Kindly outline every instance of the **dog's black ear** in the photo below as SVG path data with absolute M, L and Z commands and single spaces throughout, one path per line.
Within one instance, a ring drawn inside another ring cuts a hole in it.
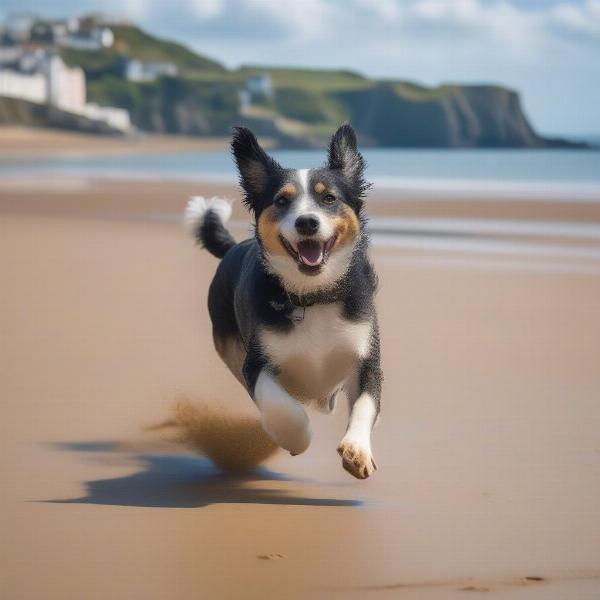
M 240 177 L 240 183 L 245 193 L 244 201 L 251 209 L 256 210 L 258 203 L 267 190 L 271 179 L 277 172 L 281 170 L 281 166 L 264 151 L 251 131 L 244 127 L 234 127 L 231 147 L 238 169 Z
M 329 145 L 328 166 L 330 169 L 341 170 L 345 176 L 351 179 L 357 176 L 361 176 L 364 170 L 364 162 L 362 157 L 357 148 L 357 140 L 356 135 L 352 127 L 347 124 L 343 124 L 332 137 Z
M 369 184 L 364 180 L 365 161 L 357 148 L 357 138 L 353 128 L 348 124 L 343 124 L 332 137 L 330 142 L 328 156 L 328 168 L 339 171 L 357 191 L 361 196 L 369 188 Z

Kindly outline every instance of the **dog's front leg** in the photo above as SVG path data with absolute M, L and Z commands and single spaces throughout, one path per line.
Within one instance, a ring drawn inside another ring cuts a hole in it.
M 364 360 L 355 376 L 353 376 L 346 388 L 349 402 L 350 412 L 347 430 L 337 449 L 342 459 L 344 468 L 355 477 L 361 479 L 368 478 L 377 467 L 371 448 L 371 432 L 379 414 L 382 376 L 379 364 L 379 353 L 377 347 L 371 356 Z
M 248 391 L 254 400 L 261 414 L 261 420 L 263 428 L 278 445 L 287 450 L 293 455 L 300 454 L 308 448 L 311 440 L 311 434 L 308 417 L 302 405 L 287 392 L 277 381 L 265 360 L 260 354 L 256 355 L 249 352 L 244 365 L 244 374 Z

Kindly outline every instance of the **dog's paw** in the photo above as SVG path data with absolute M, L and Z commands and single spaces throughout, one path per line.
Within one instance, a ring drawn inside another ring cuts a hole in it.
M 277 445 L 288 451 L 293 455 L 300 454 L 306 450 L 311 443 L 311 432 L 308 418 L 304 410 L 299 403 L 283 398 L 272 398 L 268 396 L 262 398 L 261 407 L 261 419 L 263 428 Z
M 277 445 L 286 450 L 293 456 L 303 453 L 309 447 L 312 435 L 308 423 L 299 423 L 294 419 L 289 419 L 280 415 L 276 415 L 267 413 L 263 413 L 262 422 L 262 426 L 265 431 L 273 440 Z
M 343 439 L 337 449 L 338 452 L 342 458 L 342 462 L 343 468 L 356 478 L 361 479 L 366 479 L 377 469 L 377 465 L 372 455 L 371 450 L 354 441 Z

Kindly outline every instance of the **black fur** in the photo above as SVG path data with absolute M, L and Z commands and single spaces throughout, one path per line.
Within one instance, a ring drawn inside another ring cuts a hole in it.
M 286 172 L 275 160 L 265 153 L 254 135 L 249 129 L 242 127 L 236 127 L 233 131 L 233 137 L 231 147 L 236 164 L 238 168 L 240 185 L 244 193 L 243 199 L 248 208 L 258 217 L 262 211 L 273 197 L 275 191 L 282 185 Z
M 372 185 L 364 179 L 364 173 L 366 166 L 364 159 L 357 148 L 357 141 L 355 131 L 347 124 L 343 124 L 333 136 L 329 146 L 327 168 L 342 175 L 341 179 L 346 189 L 357 206 L 357 212 L 361 210 L 363 198 Z

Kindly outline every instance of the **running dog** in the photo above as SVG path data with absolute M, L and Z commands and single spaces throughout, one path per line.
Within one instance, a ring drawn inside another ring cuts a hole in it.
M 374 299 L 378 280 L 367 254 L 368 238 L 365 229 L 364 197 L 370 186 L 364 178 L 365 163 L 357 147 L 356 135 L 350 125 L 342 125 L 330 140 L 326 166 L 299 170 L 284 168 L 264 151 L 249 128 L 234 128 L 232 151 L 237 164 L 244 201 L 253 217 L 255 237 L 236 243 L 224 225 L 231 215 L 231 205 L 224 199 L 191 198 L 186 211 L 186 222 L 198 243 L 221 260 L 209 289 L 208 305 L 216 351 L 258 406 L 263 428 L 276 443 L 294 455 L 304 452 L 312 441 L 305 404 L 331 413 L 341 390 L 347 395 L 350 409 L 347 430 L 337 449 L 346 470 L 358 479 L 368 478 L 377 467 L 371 450 L 371 431 L 379 414 L 382 379 L 378 325 Z

